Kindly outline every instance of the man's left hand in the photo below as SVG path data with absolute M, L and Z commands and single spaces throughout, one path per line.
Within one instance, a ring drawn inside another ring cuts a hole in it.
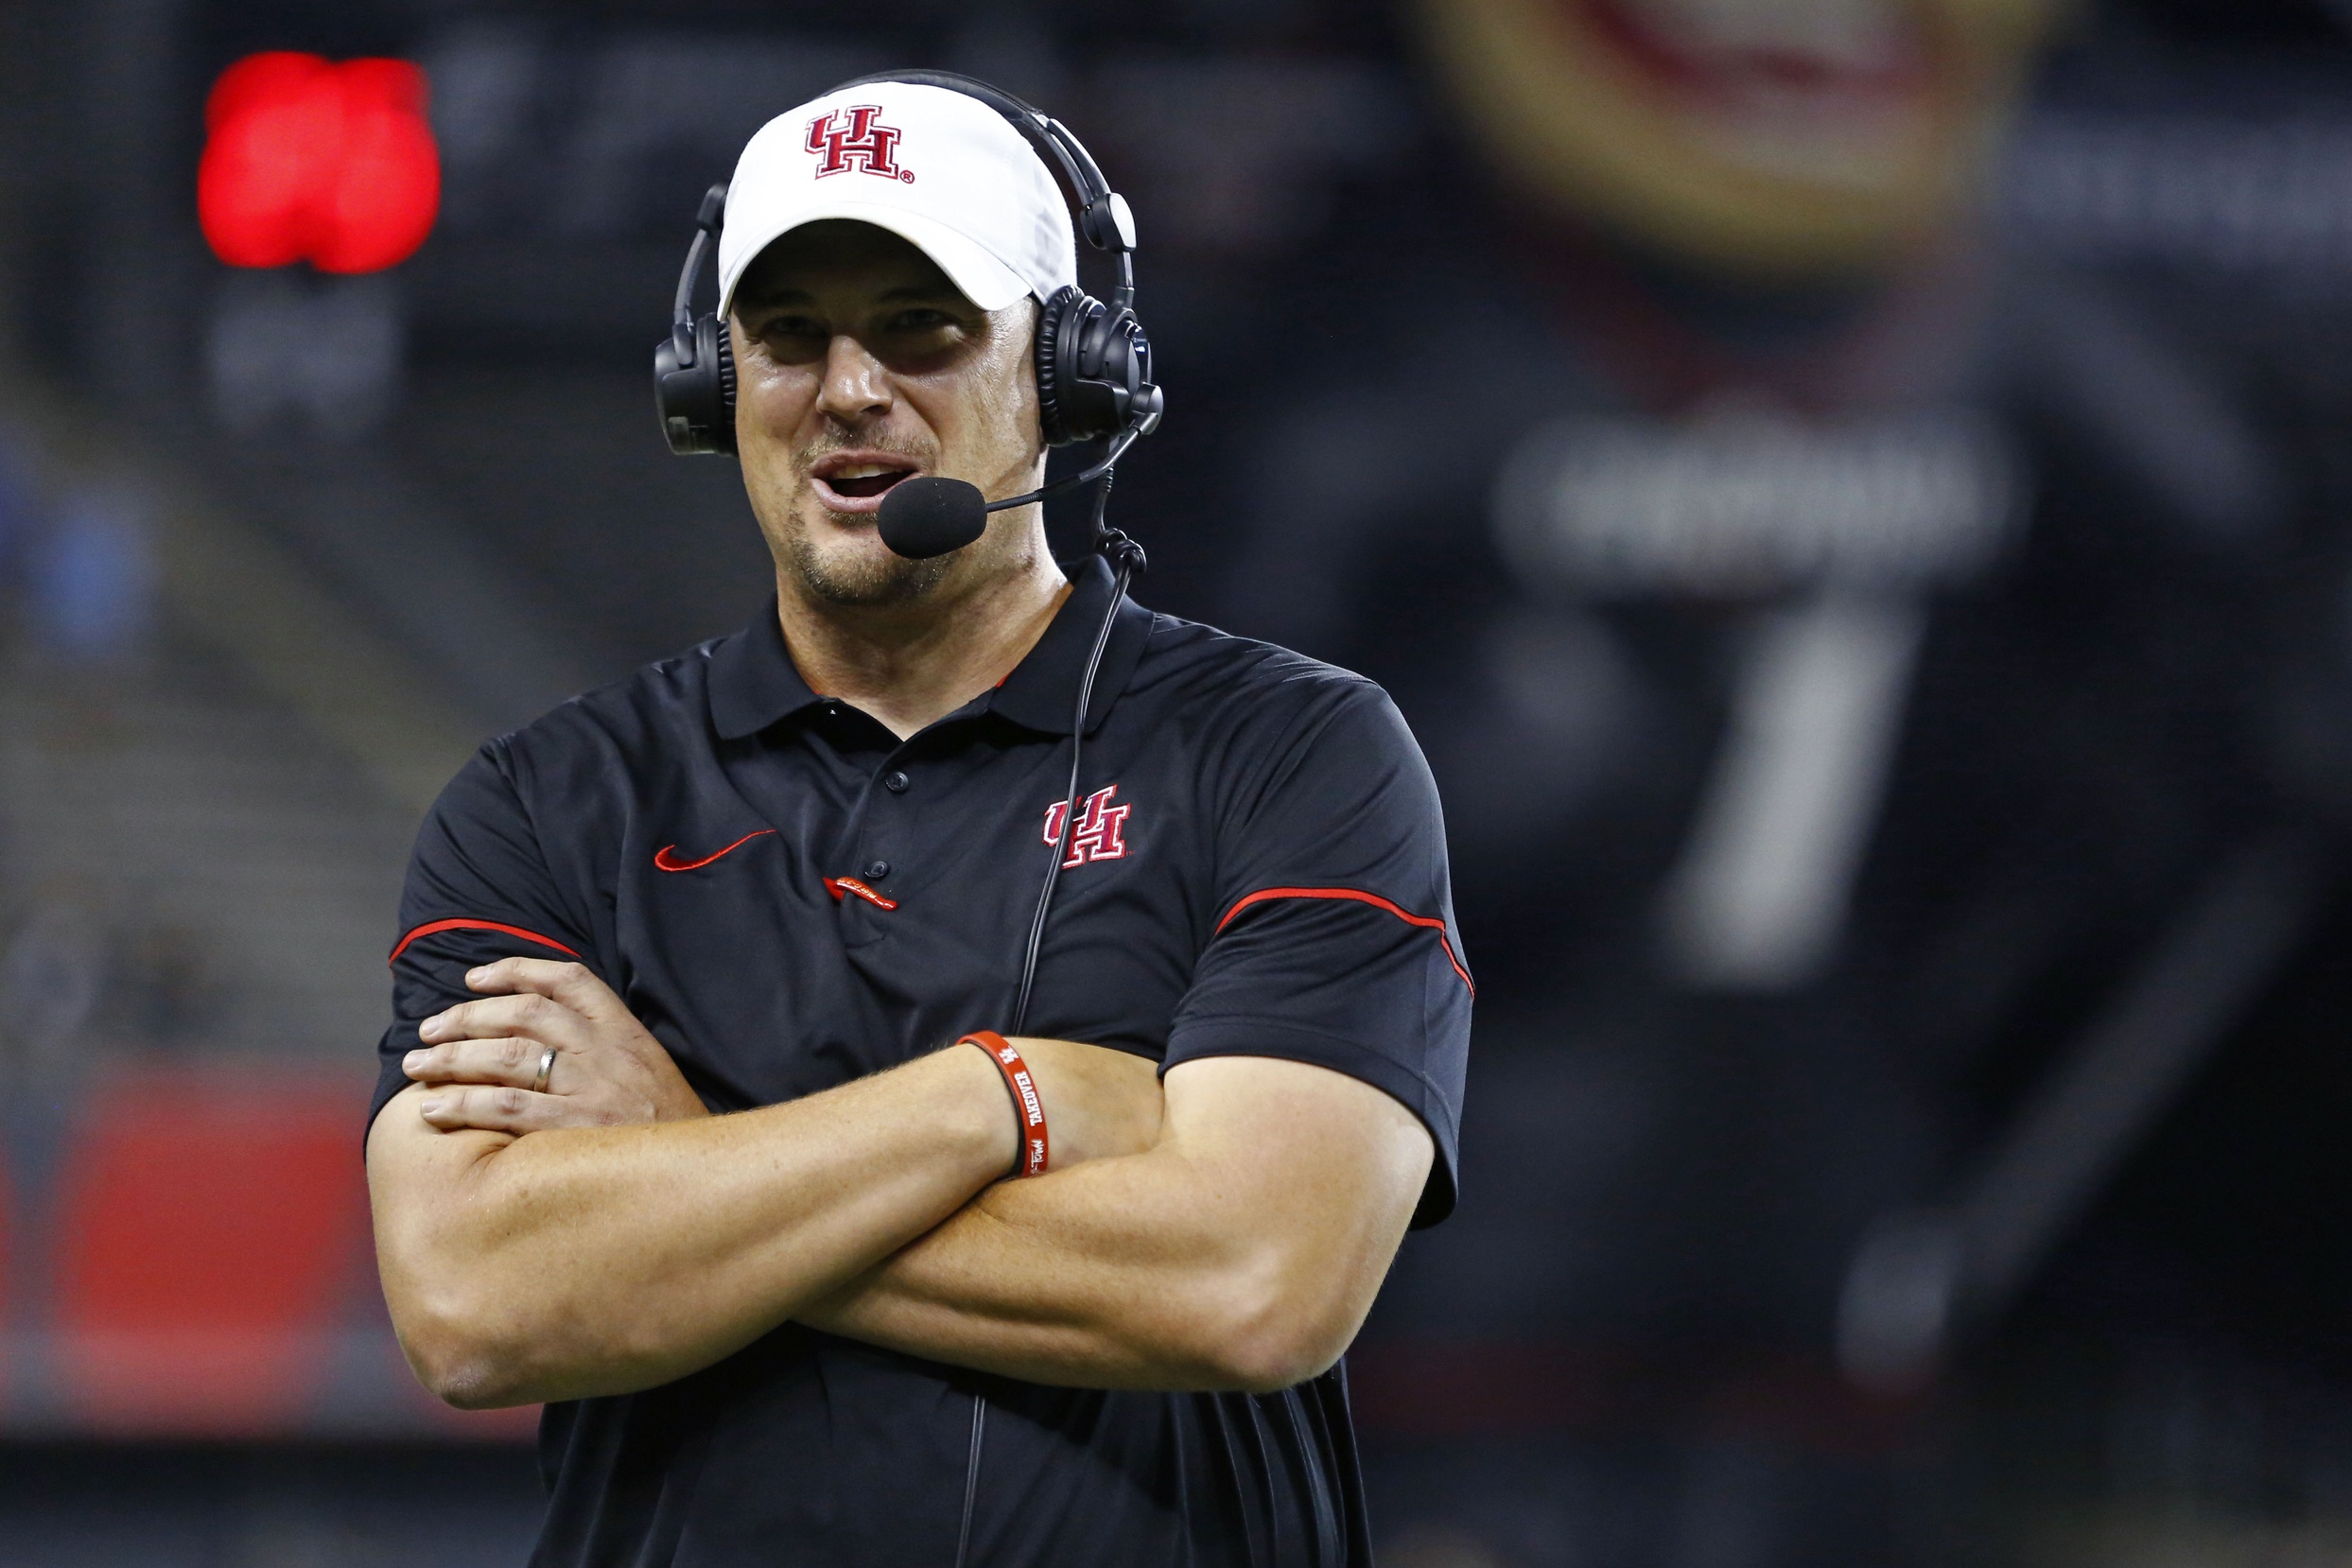
M 583 965 L 512 957 L 468 972 L 465 983 L 486 999 L 459 1004 L 423 1021 L 418 1032 L 423 1047 L 405 1057 L 402 1070 L 410 1079 L 432 1088 L 418 1107 L 426 1123 L 444 1131 L 475 1128 L 518 1134 L 562 1127 L 605 1126 L 697 1118 L 709 1114 L 665 1049 L 602 982 Z M 538 1085 L 542 1062 L 549 1064 L 544 1085 Z

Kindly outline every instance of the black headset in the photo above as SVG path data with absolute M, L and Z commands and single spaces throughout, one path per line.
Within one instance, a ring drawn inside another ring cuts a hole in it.
M 1106 305 L 1074 285 L 1062 287 L 1042 305 L 1037 335 L 1035 360 L 1043 437 L 1049 445 L 1144 434 L 1157 425 L 1163 406 L 1161 391 L 1153 380 L 1150 342 L 1134 311 L 1136 232 L 1131 211 L 1075 136 L 1061 123 L 987 83 L 954 73 L 913 70 L 876 73 L 841 83 L 827 94 L 884 82 L 930 86 L 963 94 L 999 112 L 1051 167 L 1061 169 L 1076 200 L 1077 230 L 1094 249 L 1114 253 L 1119 276 Z M 655 349 L 656 402 L 671 450 L 679 455 L 734 454 L 736 378 L 729 332 L 715 312 L 694 314 L 691 293 L 723 220 L 726 186 L 715 184 L 704 198 L 674 298 L 671 332 Z M 1090 472 L 1056 483 L 1054 490 L 1098 477 Z

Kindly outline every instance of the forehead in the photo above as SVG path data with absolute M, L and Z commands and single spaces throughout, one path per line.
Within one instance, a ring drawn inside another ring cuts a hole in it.
M 915 245 L 895 234 L 866 222 L 832 219 L 803 225 L 785 234 L 767 246 L 747 269 L 736 293 L 737 308 L 815 298 L 917 299 L 959 303 L 965 298 L 936 264 Z

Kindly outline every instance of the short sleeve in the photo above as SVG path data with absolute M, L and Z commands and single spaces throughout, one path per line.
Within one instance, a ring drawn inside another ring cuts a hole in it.
M 1432 776 L 1407 726 L 1384 692 L 1365 682 L 1335 677 L 1307 713 L 1284 720 L 1219 826 L 1215 929 L 1173 1021 L 1164 1065 L 1219 1055 L 1273 1056 L 1321 1065 L 1379 1088 L 1414 1111 L 1432 1135 L 1437 1156 L 1413 1224 L 1431 1226 L 1450 1212 L 1455 1200 L 1459 1120 L 1474 992 L 1452 911 L 1441 810 Z
M 367 1124 L 407 1083 L 399 1063 L 418 1043 L 418 1024 L 456 1002 L 475 999 L 462 979 L 470 968 L 512 955 L 576 960 L 597 967 L 593 945 L 552 876 L 529 813 L 503 764 L 503 751 L 495 741 L 479 752 L 445 788 L 420 828 L 403 892 L 399 930 L 391 956 L 393 1021 L 379 1042 L 379 1076 Z

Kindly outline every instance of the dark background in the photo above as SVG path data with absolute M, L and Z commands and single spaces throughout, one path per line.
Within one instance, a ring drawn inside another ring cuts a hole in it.
M 1720 273 L 1536 206 L 1489 164 L 1409 27 L 1379 9 L 1278 0 L 1102 5 L 519 5 L 96 0 L 0 9 L 0 1557 L 21 1564 L 518 1563 L 536 1518 L 526 1418 L 440 1412 L 406 1377 L 373 1288 L 356 1154 L 405 840 L 439 784 L 480 738 L 753 615 L 769 574 L 732 462 L 666 454 L 646 383 L 697 200 L 759 123 L 841 78 L 900 62 L 965 69 L 1048 105 L 1084 137 L 1141 219 L 1141 293 L 1171 412 L 1121 469 L 1116 515 L 1152 552 L 1144 601 L 1365 670 L 1398 695 L 1445 789 L 1468 958 L 1481 984 L 1459 1216 L 1411 1240 L 1351 1361 L 1383 1560 L 1413 1566 L 2317 1562 L 2352 1559 L 2352 1272 L 2345 1265 L 2345 812 L 2352 800 L 2352 11 L 2294 0 L 2106 0 L 2063 18 L 1971 206 L 1914 256 L 1823 284 Z M 222 67 L 258 48 L 403 56 L 427 67 L 445 183 L 439 224 L 416 257 L 366 279 L 222 268 L 194 221 L 203 94 Z M 1817 946 L 1773 945 L 1773 918 L 1674 924 L 1737 796 L 1764 837 L 1838 864 Z M 1699 474 L 1727 474 L 1754 556 L 1576 553 L 1605 479 L 1668 538 Z M 1894 392 L 1837 381 L 1849 344 L 1887 340 Z M 1737 795 L 1742 740 L 1791 761 L 1780 794 Z M 1853 513 L 1828 544 L 1788 530 Z

